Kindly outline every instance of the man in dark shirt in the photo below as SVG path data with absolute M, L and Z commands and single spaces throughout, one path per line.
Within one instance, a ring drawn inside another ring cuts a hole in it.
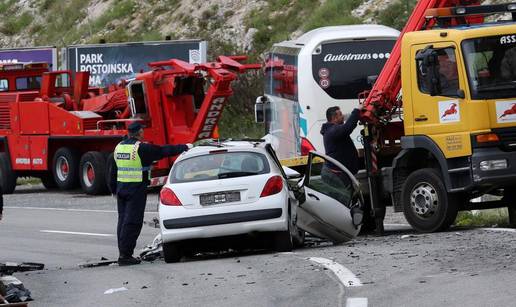
M 359 167 L 359 162 L 357 150 L 350 136 L 353 131 L 356 127 L 360 117 L 360 112 L 358 109 L 354 109 L 349 117 L 344 123 L 344 117 L 339 107 L 335 106 L 327 109 L 326 114 L 327 122 L 323 124 L 320 132 L 323 136 L 323 140 L 326 154 L 335 159 L 345 166 L 352 174 L 357 174 Z
M 139 123 L 132 123 L 128 128 L 128 137 L 118 144 L 115 150 L 113 167 L 111 173 L 111 179 L 110 183 L 111 189 L 117 198 L 118 212 L 118 221 L 117 230 L 118 246 L 120 255 L 118 261 L 119 265 L 129 265 L 141 263 L 139 259 L 132 257 L 137 240 L 142 228 L 147 196 L 146 189 L 150 182 L 149 175 L 152 163 L 165 157 L 174 156 L 179 154 L 191 148 L 192 144 L 170 145 L 160 146 L 143 143 L 143 126 Z

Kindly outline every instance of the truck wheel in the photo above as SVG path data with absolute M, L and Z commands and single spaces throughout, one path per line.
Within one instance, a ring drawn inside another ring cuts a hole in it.
M 106 176 L 106 158 L 104 154 L 100 152 L 94 151 L 90 151 L 85 153 L 82 157 L 80 161 L 79 174 L 79 178 L 82 189 L 86 194 L 93 195 L 98 195 L 107 193 Z
M 510 187 L 512 188 L 505 188 L 504 191 L 504 198 L 503 198 L 508 204 L 507 208 L 508 212 L 509 224 L 511 228 L 516 228 L 516 194 L 515 187 Z
M 57 188 L 57 183 L 56 185 L 55 179 L 51 171 L 41 176 L 40 178 L 44 187 L 48 190 L 51 190 Z
M 455 220 L 458 210 L 457 203 L 458 201 L 457 196 L 447 193 L 445 186 L 441 179 L 441 175 L 436 169 L 430 168 L 424 168 L 416 171 L 409 175 L 402 187 L 402 197 L 404 214 L 406 219 L 413 228 L 420 232 L 432 232 L 446 230 Z
M 2 190 L 2 194 L 12 194 L 16 187 L 17 174 L 12 170 L 8 154 L 4 152 L 0 152 L 0 187 Z
M 110 183 L 111 181 L 111 173 L 113 168 L 114 162 L 114 155 L 113 153 L 109 153 L 107 156 L 106 161 L 106 170 L 105 174 L 106 188 L 109 193 L 113 194 L 117 191 L 113 191 L 112 192 Z
M 71 149 L 66 147 L 62 147 L 56 151 L 53 159 L 52 168 L 54 178 L 58 187 L 63 190 L 68 190 L 76 188 L 78 186 L 79 168 L 79 159 L 78 155 L 75 151 Z
M 172 243 L 163 243 L 163 251 L 164 259 L 166 263 L 172 263 L 179 262 L 182 256 L 182 252 L 180 247 L 178 243 L 174 242 L 170 242 Z

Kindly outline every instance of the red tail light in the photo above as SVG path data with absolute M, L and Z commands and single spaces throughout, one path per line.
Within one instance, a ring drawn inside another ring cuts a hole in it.
M 168 206 L 182 206 L 182 204 L 178 198 L 173 191 L 169 188 L 166 188 L 166 187 L 161 190 L 160 195 L 160 199 L 162 204 Z
M 283 180 L 281 176 L 274 176 L 270 178 L 269 178 L 262 191 L 260 197 L 264 197 L 276 194 L 280 192 L 283 188 Z
M 316 150 L 315 149 L 315 148 L 308 139 L 307 139 L 303 137 L 301 139 L 301 155 L 304 156 L 308 155 L 310 151 Z

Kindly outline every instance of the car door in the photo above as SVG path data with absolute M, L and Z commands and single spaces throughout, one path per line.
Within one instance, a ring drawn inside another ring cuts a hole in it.
M 338 243 L 350 240 L 357 236 L 359 232 L 363 214 L 361 210 L 361 205 L 363 201 L 358 182 L 350 172 L 340 163 L 332 158 L 317 152 L 310 152 L 308 162 L 304 178 L 301 184 L 304 191 L 304 202 L 300 204 L 297 213 L 297 223 L 298 227 L 316 236 Z

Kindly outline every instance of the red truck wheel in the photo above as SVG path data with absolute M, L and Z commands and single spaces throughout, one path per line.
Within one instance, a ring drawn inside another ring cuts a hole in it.
M 16 182 L 17 178 L 16 174 L 12 169 L 7 153 L 2 152 L 0 155 L 0 187 L 2 190 L 2 194 L 12 194 L 16 187 Z
M 106 176 L 106 158 L 104 154 L 100 152 L 95 151 L 91 151 L 85 153 L 82 157 L 80 163 L 80 172 L 79 176 L 81 186 L 83 190 L 86 194 L 93 195 L 98 195 L 107 193 Z
M 75 151 L 71 149 L 66 147 L 62 147 L 56 151 L 53 160 L 52 169 L 56 184 L 60 189 L 64 190 L 68 190 L 76 188 L 78 184 L 78 176 L 79 160 L 78 155 Z

